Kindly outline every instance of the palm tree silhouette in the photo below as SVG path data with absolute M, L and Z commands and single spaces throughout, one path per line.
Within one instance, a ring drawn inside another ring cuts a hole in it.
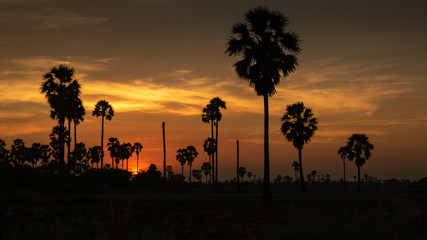
M 222 115 L 220 108 L 226 109 L 226 103 L 219 98 L 220 97 L 216 97 L 210 100 L 210 104 L 212 107 L 213 111 L 213 115 L 215 122 L 216 135 L 215 140 L 215 188 L 218 181 L 218 129 L 219 121 L 221 121 Z
M 162 122 L 162 126 L 163 142 L 163 162 L 164 172 L 163 172 L 165 184 L 166 182 L 166 152 L 165 135 L 165 122 Z
M 312 116 L 314 115 L 311 110 L 311 109 L 304 106 L 303 102 L 299 102 L 288 106 L 285 114 L 281 119 L 282 122 L 281 131 L 288 141 L 292 141 L 293 145 L 298 149 L 299 159 L 299 165 L 300 181 L 302 189 L 305 191 L 306 189 L 303 172 L 302 161 L 302 151 L 304 144 L 309 142 L 311 138 L 314 134 L 317 129 L 317 119 Z
M 239 167 L 238 172 L 238 173 L 241 178 L 243 184 L 243 178 L 246 173 L 246 171 L 245 167 L 241 166 L 243 167 Z
M 115 162 L 116 162 L 116 170 L 118 167 L 118 162 L 115 160 L 119 158 L 120 143 L 118 139 L 113 137 L 110 137 L 108 140 L 107 146 L 109 147 L 106 149 L 110 151 L 110 155 L 112 159 L 112 162 L 111 166 L 113 167 Z
M 134 151 L 131 144 L 129 143 L 124 143 L 120 145 L 119 150 L 120 159 L 122 160 L 122 170 L 124 169 L 123 166 L 124 160 L 126 160 L 126 169 L 128 172 L 128 160 L 132 155 L 133 151 Z
M 204 151 L 208 154 L 209 160 L 209 164 L 211 167 L 212 170 L 214 168 L 211 159 L 213 159 L 213 157 L 211 157 L 215 154 L 216 148 L 216 143 L 215 139 L 211 138 L 209 138 L 205 140 L 203 145 Z M 209 173 L 210 175 L 213 174 L 210 170 Z M 210 179 L 212 179 L 212 176 L 210 176 Z
M 253 172 L 249 172 L 248 171 L 247 176 L 249 180 L 250 181 L 253 174 L 251 173 Z
M 206 184 L 208 184 L 208 175 L 209 175 L 211 170 L 211 166 L 209 162 L 204 162 L 201 167 L 201 171 L 202 171 L 206 178 Z
M 142 143 L 137 142 L 135 144 L 134 142 L 133 148 L 135 152 L 137 155 L 137 174 L 139 171 L 139 153 L 142 151 L 143 147 L 141 144 Z
M 104 100 L 100 100 L 95 106 L 95 109 L 93 110 L 92 115 L 97 117 L 102 116 L 102 121 L 101 140 L 101 170 L 103 167 L 103 157 L 104 155 L 103 146 L 104 124 L 104 118 L 108 119 L 106 120 L 111 120 L 114 115 L 114 111 L 112 107 L 108 102 Z
M 355 159 L 355 162 L 358 169 L 358 187 L 357 189 L 359 193 L 360 191 L 360 167 L 364 165 L 366 161 L 370 158 L 371 154 L 371 150 L 375 149 L 374 148 L 374 145 L 369 142 L 369 138 L 364 134 L 358 134 L 356 133 L 354 134 L 348 138 L 348 141 L 346 147 L 347 147 L 349 152 L 348 159 L 351 161 Z
M 295 172 L 295 179 L 296 183 L 298 181 L 298 177 L 299 165 L 297 161 L 293 161 L 292 164 L 292 166 Z
M 56 127 L 53 127 L 52 131 L 49 135 L 50 141 L 50 145 L 52 149 L 52 153 L 51 154 L 54 158 L 60 162 L 61 154 L 64 154 L 64 149 L 65 143 L 67 143 L 70 141 L 68 131 L 65 127 L 58 126 L 54 126 Z M 63 171 L 59 163 L 59 171 Z M 62 136 L 62 141 L 61 139 Z
M 66 89 L 67 94 L 65 95 L 69 97 L 69 99 L 65 107 L 67 109 L 66 116 L 65 116 L 68 122 L 68 132 L 69 136 L 68 136 L 71 140 L 71 122 L 75 120 L 78 121 L 82 121 L 85 113 L 85 110 L 83 106 L 82 101 L 80 98 L 80 86 L 79 84 L 75 79 Z M 67 142 L 67 160 L 70 161 L 71 146 L 71 142 Z M 74 132 L 75 146 L 76 144 L 76 125 L 74 125 Z
M 11 148 L 10 154 L 11 160 L 15 167 L 16 166 L 24 166 L 26 159 L 27 151 L 27 147 L 26 147 L 24 142 L 23 139 L 14 139 Z
M 270 184 L 268 124 L 269 120 L 268 107 L 268 97 L 274 95 L 276 91 L 275 86 L 279 83 L 281 78 L 287 76 L 296 69 L 298 63 L 295 54 L 300 52 L 298 35 L 294 32 L 290 32 L 287 28 L 289 21 L 282 13 L 262 7 L 257 7 L 246 12 L 244 22 L 234 24 L 232 28 L 233 36 L 228 40 L 226 52 L 230 56 L 242 56 L 243 59 L 234 64 L 235 69 L 239 77 L 245 80 L 249 81 L 249 85 L 255 88 L 257 95 L 263 96 L 264 102 L 264 173 L 263 190 L 261 199 L 265 201 L 272 200 Z M 287 54 L 289 52 L 294 54 Z
M 87 152 L 87 157 L 90 161 L 92 165 L 92 169 L 93 168 L 93 164 L 96 163 L 98 169 L 99 166 L 98 165 L 100 161 L 100 157 L 102 153 L 101 152 L 101 147 L 99 146 L 95 146 L 90 148 L 89 148 Z
M 74 78 L 75 70 L 65 65 L 59 65 L 58 67 L 54 67 L 47 73 L 43 77 L 44 81 L 41 87 L 41 93 L 45 93 L 45 95 L 51 108 L 51 112 L 50 117 L 53 119 L 58 119 L 59 127 L 59 136 L 58 140 L 60 145 L 58 148 L 59 152 L 57 156 L 59 160 L 59 173 L 63 176 L 65 168 L 64 154 L 65 140 L 64 142 L 65 134 L 65 118 L 70 110 L 67 106 L 73 105 L 69 102 L 74 102 L 76 98 L 79 98 L 80 91 L 78 86 L 78 82 Z
M 9 151 L 6 147 L 6 144 L 3 139 L 0 139 L 0 161 L 4 161 L 7 162 L 8 160 Z
M 314 169 L 311 173 L 311 174 L 313 178 L 313 182 L 315 182 L 317 171 L 315 170 Z
M 185 165 L 186 161 L 186 149 L 183 149 L 181 148 L 177 150 L 176 160 L 180 162 L 182 169 L 182 176 L 184 176 L 183 173 L 183 166 Z
M 346 176 L 345 165 L 345 161 L 349 159 L 350 149 L 349 150 L 348 146 L 341 146 L 338 151 L 338 154 L 343 161 L 343 173 L 344 177 L 343 178 L 343 183 L 345 189 Z
M 187 146 L 185 156 L 187 164 L 188 163 L 190 171 L 189 181 L 191 184 L 191 172 L 192 164 L 194 160 L 198 155 L 198 153 L 195 147 L 191 145 L 189 146 Z
M 202 109 L 202 113 L 201 118 L 202 116 L 202 122 L 211 124 L 211 138 L 213 142 L 214 140 L 214 122 L 215 118 L 214 114 L 215 110 L 214 111 L 214 106 L 210 104 L 207 104 L 205 108 Z M 212 160 L 212 166 L 211 164 L 212 170 L 212 183 L 216 182 L 215 181 L 214 176 L 215 178 L 214 172 L 215 168 L 214 161 L 214 156 L 215 152 L 211 153 L 212 157 L 210 157 Z
M 81 101 L 80 102 L 80 103 L 74 111 L 75 111 L 73 117 L 72 117 L 74 125 L 74 148 L 76 148 L 77 142 L 77 125 L 84 121 L 85 111 L 85 109 Z

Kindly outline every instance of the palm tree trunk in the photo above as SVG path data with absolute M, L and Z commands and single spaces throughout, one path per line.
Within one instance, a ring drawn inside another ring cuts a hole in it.
M 77 137 L 76 130 L 76 126 L 77 126 L 76 122 L 74 122 L 74 150 L 76 150 Z
M 67 143 L 67 163 L 70 164 L 70 155 L 71 141 L 70 143 L 71 139 L 71 119 L 68 119 L 68 136 L 70 141 L 68 142 Z
M 212 185 L 214 186 L 214 190 L 216 185 L 215 182 L 215 164 L 214 166 L 215 160 L 215 153 L 212 153 L 212 157 L 211 155 L 212 161 L 212 168 L 211 170 L 212 174 L 211 172 L 212 180 Z M 211 123 L 211 137 L 213 142 L 214 138 L 214 130 L 213 130 L 214 128 L 213 123 L 214 125 L 214 121 L 212 118 Z
M 126 165 L 127 167 L 126 171 L 127 170 L 128 172 L 128 159 L 126 159 L 127 163 Z
M 343 159 L 344 174 L 343 183 L 345 189 L 346 178 L 345 165 L 345 159 Z
M 215 138 L 216 145 L 216 149 L 215 158 L 216 156 L 215 165 L 215 177 L 216 185 L 217 185 L 218 181 L 218 119 L 216 119 L 216 140 Z M 214 186 L 216 187 L 218 186 L 216 186 Z
M 358 184 L 357 191 L 360 192 L 360 168 L 358 165 Z
M 189 167 L 190 171 L 189 169 L 190 176 L 189 177 L 189 181 L 191 184 L 191 169 L 192 165 L 190 163 Z
M 208 155 L 209 159 L 209 165 L 211 169 L 210 168 L 209 175 L 209 181 L 211 185 L 212 183 L 212 166 L 211 159 L 211 155 L 210 154 Z
M 237 165 L 236 169 L 237 183 L 237 191 L 240 192 L 239 176 L 239 142 L 238 138 L 236 142 L 237 146 Z
M 137 153 L 137 174 L 139 171 L 139 153 Z
M 102 124 L 101 139 L 101 169 L 103 169 L 103 159 L 104 155 L 103 144 L 104 126 L 104 116 L 102 116 Z
M 124 160 L 122 160 L 122 171 L 124 169 L 123 164 L 124 164 Z
M 183 171 L 183 164 L 182 167 L 182 175 L 184 178 Z
M 164 165 L 164 169 L 163 173 L 164 177 L 164 181 L 166 182 L 166 153 L 165 138 L 165 122 L 163 122 L 162 125 L 163 141 L 163 153 L 164 157 L 163 161 Z
M 268 99 L 268 95 L 264 93 L 264 147 L 264 171 L 263 188 L 261 198 L 262 201 L 270 201 L 272 200 L 270 184 L 270 180 L 269 161 L 269 112 Z
M 63 179 L 65 167 L 65 155 L 64 157 L 65 152 L 64 150 L 65 146 L 64 131 L 64 126 L 65 120 L 66 119 L 62 118 L 60 120 L 60 128 L 61 130 L 59 134 L 60 141 L 59 158 L 60 158 L 59 161 L 59 172 L 61 176 L 61 182 Z
M 304 178 L 302 164 L 302 153 L 301 149 L 298 149 L 299 157 L 299 167 L 300 179 L 301 187 L 303 191 L 306 191 L 305 181 Z

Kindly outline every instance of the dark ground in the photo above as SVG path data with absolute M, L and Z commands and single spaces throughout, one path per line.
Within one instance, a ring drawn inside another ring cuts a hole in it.
M 400 239 L 427 239 L 427 188 L 421 187 L 411 189 L 403 188 L 391 189 L 362 187 L 362 193 L 356 193 L 351 185 L 345 190 L 338 186 L 333 187 L 311 186 L 308 192 L 303 193 L 294 186 L 273 186 L 273 202 L 263 204 L 259 202 L 260 186 L 245 185 L 241 194 L 234 193 L 234 186 L 221 186 L 216 193 L 201 186 L 185 186 L 162 188 L 147 190 L 130 189 L 124 190 L 66 190 L 59 194 L 54 191 L 34 190 L 0 189 L 0 239 L 162 239 Z

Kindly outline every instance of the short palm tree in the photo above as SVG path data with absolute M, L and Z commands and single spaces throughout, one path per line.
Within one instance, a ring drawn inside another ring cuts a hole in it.
M 292 164 L 292 168 L 294 169 L 295 173 L 295 179 L 296 183 L 298 181 L 298 177 L 299 165 L 297 161 L 293 161 Z
M 185 156 L 187 164 L 188 163 L 190 171 L 189 181 L 191 184 L 191 170 L 193 162 L 198 155 L 198 153 L 195 147 L 191 145 L 189 146 L 187 146 Z
M 111 165 L 113 169 L 115 161 L 115 160 L 119 158 L 119 153 L 120 143 L 118 139 L 113 137 L 110 137 L 108 140 L 107 147 L 109 148 L 106 148 L 110 151 L 110 155 L 112 160 L 112 164 Z M 118 167 L 118 163 L 116 163 L 116 170 Z
M 87 152 L 87 158 L 90 159 L 91 164 L 93 169 L 93 164 L 96 163 L 98 169 L 99 166 L 98 165 L 100 161 L 101 151 L 101 147 L 99 146 L 96 146 L 89 148 Z
M 350 149 L 346 146 L 341 146 L 338 151 L 338 154 L 343 161 L 343 185 L 345 189 L 346 178 L 345 161 L 349 159 Z
M 311 174 L 313 178 L 313 182 L 315 182 L 315 180 L 317 172 L 318 171 L 314 170 L 311 172 Z
M 300 180 L 301 186 L 304 191 L 306 190 L 303 172 L 302 161 L 302 151 L 304 144 L 309 142 L 311 138 L 314 134 L 317 129 L 317 119 L 313 117 L 314 115 L 311 109 L 304 106 L 303 102 L 299 102 L 288 106 L 284 115 L 281 119 L 282 122 L 281 131 L 288 141 L 291 141 L 298 150 L 299 160 L 299 166 Z
M 204 162 L 201 167 L 201 171 L 202 171 L 206 178 L 206 184 L 208 184 L 208 175 L 209 175 L 211 170 L 211 166 L 209 162 Z
M 269 153 L 269 144 L 268 125 L 269 119 L 268 108 L 268 97 L 274 95 L 276 92 L 275 86 L 285 77 L 295 70 L 298 64 L 295 54 L 300 53 L 299 38 L 297 34 L 288 30 L 289 20 L 282 13 L 262 7 L 257 7 L 246 12 L 244 22 L 234 24 L 232 28 L 232 35 L 228 40 L 226 52 L 230 56 L 240 56 L 243 58 L 234 64 L 235 69 L 239 77 L 248 81 L 250 86 L 254 87 L 258 96 L 263 96 L 264 102 L 264 172 L 263 189 L 261 199 L 265 201 L 271 200 Z
M 240 178 L 241 176 L 242 184 L 243 182 L 243 178 L 246 173 L 246 171 L 245 167 L 239 167 L 238 171 Z
M 135 142 L 133 146 L 133 148 L 137 156 L 137 174 L 139 171 L 139 153 L 142 151 L 143 147 L 141 144 L 142 143 L 136 142 Z
M 369 138 L 364 134 L 356 134 L 357 133 L 354 134 L 348 138 L 348 141 L 346 146 L 348 149 L 348 158 L 350 161 L 355 160 L 355 163 L 358 169 L 358 174 L 357 178 L 358 186 L 357 190 L 360 192 L 360 167 L 362 167 L 370 157 L 371 155 L 371 150 L 375 149 L 374 148 L 374 145 L 369 142 Z
M 209 165 L 211 166 L 211 170 L 214 168 L 213 164 L 213 160 L 212 160 L 216 150 L 216 143 L 215 139 L 211 138 L 209 138 L 205 140 L 203 145 L 204 151 L 208 154 L 209 160 Z M 212 171 L 210 171 L 209 172 L 210 175 L 213 174 Z M 213 182 L 212 177 L 212 176 L 211 175 L 210 178 Z
M 182 169 L 182 176 L 184 176 L 183 173 L 183 168 L 186 162 L 186 149 L 181 148 L 177 150 L 176 159 L 176 160 L 180 162 Z
M 108 102 L 104 100 L 100 100 L 95 106 L 95 108 L 92 113 L 92 115 L 97 117 L 101 116 L 102 117 L 102 121 L 101 140 L 101 170 L 103 167 L 103 158 L 104 154 L 103 147 L 104 124 L 104 118 L 108 119 L 106 120 L 111 120 L 114 115 L 114 111 L 112 107 Z

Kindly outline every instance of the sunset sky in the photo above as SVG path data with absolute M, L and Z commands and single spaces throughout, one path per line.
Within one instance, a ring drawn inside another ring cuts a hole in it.
M 362 173 L 381 178 L 406 178 L 417 180 L 427 175 L 426 139 L 427 131 L 427 1 L 317 1 L 292 1 L 288 0 L 266 1 L 240 0 L 147 0 L 103 1 L 13 0 L 0 0 L 0 138 L 6 141 L 8 149 L 15 138 L 22 138 L 28 147 L 34 142 L 49 143 L 48 136 L 56 122 L 49 117 L 50 109 L 40 89 L 43 74 L 59 64 L 66 64 L 76 69 L 76 76 L 82 87 L 82 97 L 86 111 L 85 121 L 78 126 L 78 140 L 90 147 L 100 144 L 101 120 L 91 115 L 96 102 L 103 99 L 108 100 L 115 110 L 115 116 L 105 124 L 105 141 L 110 137 L 116 137 L 122 142 L 140 142 L 144 147 L 142 154 L 142 165 L 145 170 L 151 162 L 162 170 L 162 121 L 166 122 L 167 160 L 177 174 L 182 170 L 175 158 L 177 148 L 194 145 L 199 152 L 192 169 L 199 168 L 208 158 L 202 147 L 203 142 L 210 134 L 210 125 L 201 121 L 202 108 L 214 97 L 218 96 L 228 104 L 220 123 L 219 142 L 220 181 L 234 177 L 236 153 L 235 146 L 236 138 L 240 139 L 240 163 L 258 177 L 262 177 L 263 161 L 263 101 L 246 82 L 237 77 L 232 66 L 238 59 L 229 57 L 224 53 L 232 25 L 242 20 L 246 10 L 261 5 L 280 11 L 290 19 L 290 28 L 300 34 L 302 51 L 298 56 L 300 64 L 295 73 L 282 80 L 270 102 L 270 159 L 272 181 L 278 174 L 293 176 L 292 162 L 298 159 L 297 151 L 280 132 L 280 119 L 287 105 L 300 101 L 311 107 L 319 122 L 318 130 L 310 143 L 303 148 L 304 175 L 316 169 L 319 174 L 330 174 L 332 179 L 342 178 L 342 161 L 337 154 L 338 149 L 352 133 L 366 133 L 375 146 L 372 156 L 362 168 Z M 347 164 L 347 176 L 357 175 L 354 162 Z M 137 165 L 135 153 L 130 162 L 132 168 Z M 105 163 L 112 162 L 107 151 Z

